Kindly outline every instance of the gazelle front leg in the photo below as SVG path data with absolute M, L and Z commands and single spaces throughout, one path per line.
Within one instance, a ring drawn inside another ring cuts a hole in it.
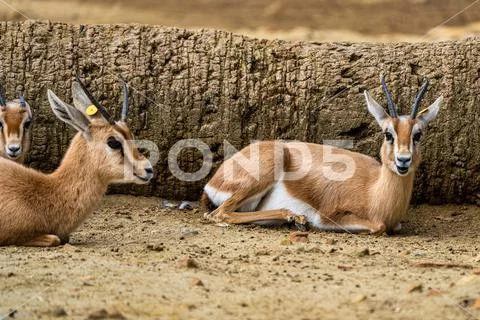
M 402 226 L 401 222 L 399 222 L 392 228 L 388 228 L 387 230 L 387 234 L 390 235 L 394 235 L 400 232 L 402 228 Z
M 21 244 L 22 246 L 43 247 L 53 247 L 58 246 L 62 243 L 59 237 L 55 235 L 47 235 L 49 234 L 45 235 L 38 236 L 26 242 Z
M 306 224 L 306 220 L 304 216 L 298 216 L 293 214 L 288 210 L 281 209 L 277 210 L 271 210 L 251 212 L 217 212 L 212 216 L 212 220 L 218 222 L 225 222 L 231 224 L 243 224 L 276 221 L 295 222 L 296 225 L 302 226 Z
M 299 216 L 292 213 L 291 211 L 283 209 L 248 212 L 234 212 L 240 205 L 238 201 L 233 196 L 216 209 L 210 213 L 207 217 L 209 219 L 216 222 L 224 222 L 232 224 L 244 224 L 262 222 L 276 221 L 295 222 L 296 225 L 300 227 L 305 226 L 307 221 L 304 216 Z
M 351 213 L 347 214 L 341 215 L 334 218 L 324 218 L 328 224 L 335 228 L 349 232 L 367 232 L 373 235 L 381 236 L 387 229 L 385 224 L 381 222 L 379 223 L 372 222 L 368 220 Z

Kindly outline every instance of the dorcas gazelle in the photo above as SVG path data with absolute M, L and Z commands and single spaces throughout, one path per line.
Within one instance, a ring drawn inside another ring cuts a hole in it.
M 398 231 L 401 227 L 400 221 L 407 211 L 411 197 L 415 172 L 421 160 L 420 147 L 419 142 L 428 125 L 438 114 L 442 100 L 441 96 L 425 110 L 418 112 L 422 98 L 428 87 L 428 79 L 424 84 L 414 103 L 410 114 L 400 116 L 385 83 L 382 78 L 382 86 L 387 98 L 389 114 L 365 90 L 364 94 L 368 109 L 382 130 L 384 137 L 380 152 L 381 163 L 369 156 L 335 147 L 310 143 L 273 141 L 258 142 L 248 146 L 225 161 L 205 187 L 201 202 L 207 218 L 232 224 L 255 223 L 268 223 L 283 221 L 307 222 L 316 229 L 355 232 L 369 232 L 373 234 Z M 209 206 L 217 208 L 211 212 L 207 212 Z
M 18 163 L 23 163 L 30 146 L 30 128 L 32 120 L 32 113 L 30 105 L 25 100 L 24 96 L 20 94 L 18 99 L 8 101 L 6 100 L 4 91 L 2 86 L 0 84 L 0 156 L 14 161 Z
M 61 120 L 77 130 L 77 133 L 73 139 L 59 167 L 52 174 L 45 174 L 22 166 L 16 163 L 0 158 L 0 232 L 0 245 L 55 246 L 68 241 L 70 234 L 97 208 L 110 183 L 147 183 L 153 176 L 152 165 L 138 150 L 127 124 L 128 102 L 127 85 L 123 82 L 124 102 L 120 121 L 114 121 L 110 114 L 90 93 L 79 79 L 71 86 L 75 108 L 64 102 L 49 90 L 48 97 L 53 112 Z

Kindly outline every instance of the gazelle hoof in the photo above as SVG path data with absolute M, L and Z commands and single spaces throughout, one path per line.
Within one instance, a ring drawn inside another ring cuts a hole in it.
M 218 211 L 216 210 L 212 210 L 214 211 L 208 212 L 209 211 L 204 212 L 204 218 L 211 221 L 215 221 L 214 218 L 214 216 L 218 214 Z
M 297 230 L 303 231 L 307 231 L 307 227 L 308 223 L 305 217 L 306 216 L 295 216 L 294 220 L 295 224 L 295 226 L 299 229 Z
M 402 227 L 402 224 L 399 222 L 397 225 L 392 228 L 387 229 L 387 234 L 389 235 L 393 235 L 397 234 L 401 231 Z
M 211 215 L 211 212 L 205 212 L 204 211 L 203 216 L 205 219 L 209 219 Z
M 380 236 L 384 234 L 387 230 L 386 226 L 382 223 L 377 228 L 370 230 L 370 234 L 376 236 Z
M 53 247 L 58 246 L 62 243 L 61 242 L 60 238 L 56 235 L 52 235 L 48 234 L 46 235 L 42 235 L 35 238 L 21 245 L 23 245 L 23 246 L 44 247 Z
M 208 220 L 216 223 L 225 222 L 228 217 L 228 216 L 225 215 L 216 210 L 213 211 L 204 217 Z

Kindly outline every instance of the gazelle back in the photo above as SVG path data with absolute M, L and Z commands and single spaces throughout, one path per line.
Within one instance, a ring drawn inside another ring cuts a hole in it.
M 292 221 L 303 224 L 306 220 L 314 227 L 322 230 L 355 231 L 366 231 L 376 234 L 381 234 L 385 231 L 391 232 L 401 229 L 400 221 L 407 211 L 413 189 L 414 173 L 420 162 L 419 140 L 428 123 L 437 116 L 442 99 L 438 98 L 434 103 L 422 112 L 418 113 L 419 104 L 427 88 L 428 82 L 424 84 L 414 104 L 410 115 L 399 116 L 383 78 L 382 85 L 387 97 L 390 115 L 365 91 L 365 96 L 369 112 L 373 115 L 383 131 L 384 139 L 381 149 L 381 164 L 373 158 L 362 154 L 330 146 L 300 142 L 268 141 L 251 144 L 225 161 L 205 187 L 201 202 L 207 218 L 228 223 L 242 223 L 282 221 Z M 207 208 L 211 204 L 217 208 L 212 212 L 208 212 Z
M 30 128 L 32 120 L 32 112 L 29 104 L 27 103 L 22 95 L 16 100 L 6 101 L 3 88 L 0 85 L 0 156 L 22 164 L 30 147 Z

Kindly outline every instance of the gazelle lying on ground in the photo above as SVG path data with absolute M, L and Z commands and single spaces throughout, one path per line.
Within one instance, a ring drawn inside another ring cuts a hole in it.
M 3 88 L 0 85 L 0 156 L 22 164 L 30 146 L 30 127 L 32 119 L 32 115 L 31 108 L 22 95 L 17 99 L 10 101 L 6 100 Z
M 68 241 L 69 234 L 77 228 L 98 206 L 110 183 L 117 182 L 125 182 L 146 183 L 153 177 L 153 170 L 149 161 L 139 153 L 132 136 L 126 124 L 128 109 L 128 95 L 126 86 L 124 82 L 124 100 L 121 121 L 115 123 L 106 109 L 98 103 L 78 80 L 72 86 L 75 108 L 59 99 L 52 91 L 48 90 L 48 97 L 52 110 L 59 119 L 75 128 L 78 132 L 73 139 L 59 168 L 51 174 L 47 175 L 0 158 L 0 223 L 0 245 L 55 246 Z
M 234 224 L 253 223 L 263 223 L 277 221 L 294 221 L 301 223 L 306 219 L 313 227 L 324 230 L 367 232 L 378 234 L 400 230 L 400 221 L 407 211 L 411 197 L 415 171 L 421 160 L 419 141 L 428 123 L 437 116 L 442 100 L 442 96 L 418 115 L 419 104 L 428 86 L 428 80 L 423 86 L 414 104 L 410 115 L 399 116 L 384 80 L 381 81 L 387 98 L 390 116 L 365 90 L 365 96 L 369 112 L 373 115 L 384 133 L 384 141 L 381 150 L 381 165 L 372 157 L 342 149 L 322 145 L 298 142 L 266 141 L 252 144 L 225 161 L 205 187 L 201 202 L 202 208 L 212 204 L 217 207 L 212 213 L 206 213 L 206 217 L 217 222 L 221 221 Z

